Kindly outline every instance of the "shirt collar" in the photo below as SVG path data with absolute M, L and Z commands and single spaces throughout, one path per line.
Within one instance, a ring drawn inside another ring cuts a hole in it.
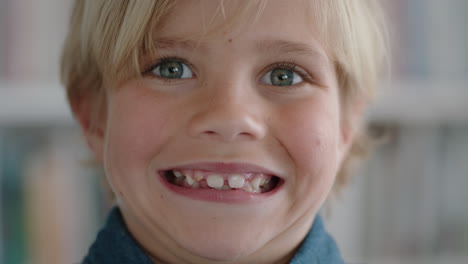
M 289 264 L 342 264 L 344 263 L 342 258 L 338 247 L 333 238 L 326 232 L 322 218 L 318 214 L 314 221 L 314 223 L 310 231 L 302 243 L 299 249 Z

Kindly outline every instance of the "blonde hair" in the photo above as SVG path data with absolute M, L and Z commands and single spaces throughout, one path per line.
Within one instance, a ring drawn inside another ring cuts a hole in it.
M 67 91 L 67 97 L 74 113 L 78 111 L 81 103 L 86 102 L 87 107 L 92 107 L 91 113 L 94 117 L 104 110 L 106 91 L 121 82 L 140 74 L 140 59 L 144 54 L 154 51 L 153 43 L 155 30 L 161 21 L 172 9 L 177 0 L 140 0 L 136 1 L 126 0 L 76 0 L 72 13 L 69 31 L 63 50 L 61 66 L 61 80 Z M 335 64 L 340 89 L 341 103 L 344 115 L 343 122 L 349 122 L 353 126 L 360 126 L 356 120 L 349 120 L 346 116 L 357 101 L 368 102 L 373 96 L 379 71 L 384 60 L 387 48 L 385 20 L 379 4 L 376 0 L 360 0 L 356 1 L 338 0 L 302 0 L 309 3 L 310 9 L 321 38 Z M 364 153 L 366 142 L 365 133 L 361 133 L 354 142 L 337 178 L 335 186 L 340 187 L 347 181 L 347 166 L 351 159 Z M 269 0 L 253 0 L 244 2 L 231 18 L 246 17 L 249 11 L 256 10 L 257 17 Z M 225 0 L 220 0 L 217 15 L 226 17 L 224 11 Z M 222 27 L 228 26 L 239 19 L 224 19 Z M 214 32 L 220 25 L 208 25 Z M 209 21 L 217 20 L 213 18 Z

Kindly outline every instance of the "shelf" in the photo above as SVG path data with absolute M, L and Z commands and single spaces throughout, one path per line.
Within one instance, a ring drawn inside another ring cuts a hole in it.
M 452 124 L 456 123 L 468 124 L 468 80 L 451 80 L 447 81 L 441 80 L 405 80 L 401 81 L 396 81 L 383 85 L 374 103 L 371 107 L 369 113 L 369 119 L 373 121 L 382 122 L 393 122 L 403 124 Z
M 58 82 L 30 82 L 22 81 L 20 82 L 0 82 L 0 126 L 36 126 L 73 125 L 73 120 L 65 98 L 65 92 Z
M 390 122 L 406 124 L 425 124 L 458 123 L 468 124 L 468 81 L 413 81 L 397 81 L 389 85 L 384 85 L 382 91 L 368 113 L 368 119 L 377 122 Z M 0 82 L 0 126 L 13 126 L 24 125 L 28 126 L 45 125 L 70 125 L 74 122 L 65 98 L 65 91 L 58 83 L 50 82 Z

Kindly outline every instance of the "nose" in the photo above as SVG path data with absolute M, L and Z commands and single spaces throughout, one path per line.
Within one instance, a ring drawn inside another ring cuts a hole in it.
M 266 128 L 261 116 L 261 110 L 259 104 L 255 104 L 252 99 L 246 100 L 237 94 L 231 94 L 219 92 L 208 94 L 208 100 L 198 104 L 197 109 L 191 118 L 188 129 L 190 136 L 197 138 L 215 140 L 226 142 L 259 140 L 265 136 Z

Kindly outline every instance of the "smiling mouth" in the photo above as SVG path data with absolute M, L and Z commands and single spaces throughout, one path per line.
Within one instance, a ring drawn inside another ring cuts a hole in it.
M 280 182 L 282 181 L 279 177 L 262 173 L 222 173 L 210 172 L 199 170 L 166 170 L 161 173 L 165 180 L 170 184 L 185 188 L 196 189 L 213 189 L 221 191 L 240 190 L 250 193 L 258 194 L 270 192 L 279 186 Z

